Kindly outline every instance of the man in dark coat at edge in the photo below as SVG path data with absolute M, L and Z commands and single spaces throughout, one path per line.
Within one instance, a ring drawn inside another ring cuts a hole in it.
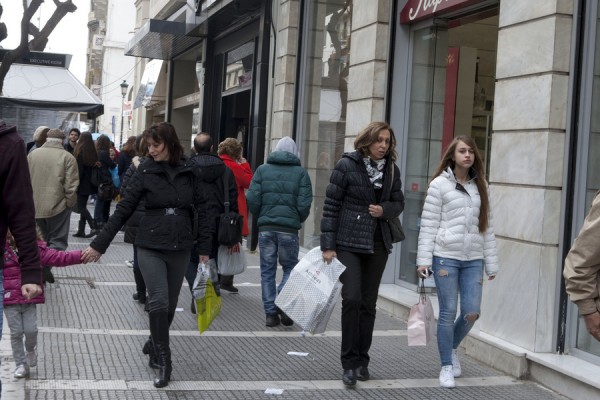
M 204 186 L 205 196 L 207 203 L 207 214 L 208 218 L 214 219 L 212 224 L 208 223 L 214 231 L 212 248 L 209 258 L 217 261 L 218 246 L 218 230 L 219 216 L 225 211 L 224 206 L 224 182 L 223 178 L 224 174 L 228 174 L 229 198 L 231 211 L 238 212 L 237 197 L 237 187 L 233 173 L 225 164 L 220 157 L 212 152 L 213 148 L 213 142 L 211 136 L 207 133 L 201 132 L 194 138 L 194 147 L 196 154 L 191 159 L 195 165 L 199 166 L 202 170 L 204 178 Z M 189 284 L 191 291 L 197 273 L 198 259 L 197 252 L 192 252 L 192 258 L 186 272 L 186 278 Z M 224 276 L 220 275 L 220 285 L 215 285 L 218 294 L 221 289 L 234 293 L 240 291 L 233 284 L 233 276 Z M 195 312 L 194 303 L 190 311 Z M 244 251 L 239 248 L 238 251 Z
M 36 237 L 35 210 L 33 200 L 33 194 L 26 155 L 25 145 L 15 126 L 8 125 L 0 119 L 0 242 L 3 247 L 6 240 L 7 230 L 10 229 L 17 246 L 21 269 L 22 293 L 25 298 L 30 299 L 35 297 L 42 293 L 42 274 Z M 0 293 L 3 294 L 2 285 L 2 273 L 0 270 Z M 0 269 L 4 268 L 4 257 L 0 257 Z M 3 303 L 0 301 L 0 316 L 3 310 Z M 0 321 L 0 338 L 2 333 L 2 325 Z

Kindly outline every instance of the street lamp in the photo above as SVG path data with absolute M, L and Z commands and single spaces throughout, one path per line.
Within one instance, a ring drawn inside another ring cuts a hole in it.
M 121 149 L 123 142 L 123 138 L 124 118 L 124 114 L 123 116 L 124 110 L 124 99 L 127 93 L 128 86 L 129 86 L 125 79 L 120 85 L 122 97 L 121 112 L 121 125 L 120 140 L 119 149 Z

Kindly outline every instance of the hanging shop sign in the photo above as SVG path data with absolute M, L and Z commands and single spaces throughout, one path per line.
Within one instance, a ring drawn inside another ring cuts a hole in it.
M 400 13 L 400 24 L 409 24 L 438 15 L 442 12 L 450 12 L 463 7 L 479 3 L 482 2 L 479 0 L 409 0 Z

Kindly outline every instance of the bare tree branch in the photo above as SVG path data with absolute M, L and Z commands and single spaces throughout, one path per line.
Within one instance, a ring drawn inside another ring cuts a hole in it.
M 52 15 L 40 32 L 40 34 L 31 41 L 29 45 L 30 50 L 43 51 L 48 41 L 48 37 L 62 19 L 68 13 L 76 12 L 77 8 L 73 3 L 72 0 L 67 0 L 63 2 L 58 0 L 54 0 L 54 2 L 57 7 Z
M 64 16 L 77 10 L 77 7 L 73 4 L 72 0 L 66 0 L 62 2 L 58 0 L 52 0 L 57 7 L 52 15 L 46 24 L 34 39 L 28 42 L 29 38 L 31 20 L 38 10 L 44 0 L 32 0 L 29 6 L 24 8 L 24 13 L 21 22 L 21 32 L 20 43 L 17 48 L 6 53 L 0 67 L 0 95 L 2 95 L 4 80 L 10 68 L 13 63 L 20 60 L 29 53 L 30 49 L 32 50 L 43 51 L 48 41 L 48 37 Z M 27 2 L 23 0 L 23 5 L 26 6 Z

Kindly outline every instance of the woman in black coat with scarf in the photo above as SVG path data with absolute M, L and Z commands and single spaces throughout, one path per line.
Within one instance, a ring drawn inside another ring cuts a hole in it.
M 145 204 L 145 213 L 141 220 L 135 239 L 140 267 L 148 292 L 147 300 L 151 338 L 143 347 L 151 359 L 155 358 L 159 377 L 153 381 L 156 388 L 167 386 L 172 372 L 171 354 L 169 342 L 169 328 L 173 320 L 181 287 L 194 242 L 198 238 L 198 251 L 202 262 L 207 262 L 211 247 L 212 233 L 207 224 L 204 193 L 201 171 L 185 160 L 183 151 L 174 128 L 170 123 L 163 122 L 155 125 L 143 133 L 143 137 L 148 149 L 148 155 L 128 181 L 126 193 L 103 229 L 83 253 L 82 262 L 97 261 L 106 250 L 117 233 L 133 214 L 142 200 Z
M 343 370 L 342 382 L 348 386 L 354 386 L 357 380 L 366 380 L 370 378 L 368 367 L 370 359 L 368 352 L 371 346 L 376 312 L 376 304 L 380 282 L 392 245 L 392 237 L 388 220 L 397 218 L 404 208 L 404 197 L 401 189 L 400 174 L 395 162 L 397 155 L 395 148 L 396 140 L 392 129 L 385 122 L 372 122 L 358 134 L 354 143 L 355 151 L 343 155 L 334 168 L 327 188 L 321 224 L 321 248 L 325 262 L 329 264 L 334 256 L 347 268 L 340 277 L 342 284 L 342 331 L 341 362 Z

